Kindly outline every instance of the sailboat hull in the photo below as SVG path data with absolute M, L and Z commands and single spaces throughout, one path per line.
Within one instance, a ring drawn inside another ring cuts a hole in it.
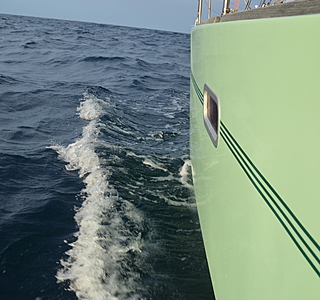
M 319 299 L 320 292 L 319 267 L 319 253 L 320 227 L 319 221 L 320 203 L 319 199 L 320 191 L 320 138 L 320 36 L 316 31 L 320 26 L 320 14 L 300 16 L 251 20 L 199 25 L 191 30 L 191 49 L 190 138 L 194 185 L 201 227 L 214 290 L 217 299 L 273 300 L 278 299 Z M 205 83 L 217 95 L 220 107 L 220 129 L 217 148 L 213 144 L 204 123 L 204 87 Z

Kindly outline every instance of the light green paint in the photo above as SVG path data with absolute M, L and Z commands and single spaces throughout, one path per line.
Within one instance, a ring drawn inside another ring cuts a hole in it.
M 221 119 L 250 158 L 315 240 L 320 243 L 320 182 L 320 42 L 320 37 L 317 32 L 320 27 L 320 15 L 304 16 L 242 21 L 202 25 L 193 28 L 191 46 L 191 69 L 200 90 L 206 82 L 218 96 L 221 104 Z M 217 150 L 213 146 L 203 124 L 202 105 L 191 84 L 191 153 L 195 189 L 200 220 L 211 274 L 217 300 L 235 299 L 239 300 L 288 299 L 320 299 L 320 277 L 312 268 L 241 168 L 221 137 Z M 311 244 L 313 250 L 319 258 L 319 249 Z M 319 268 L 319 261 L 311 257 L 313 263 Z

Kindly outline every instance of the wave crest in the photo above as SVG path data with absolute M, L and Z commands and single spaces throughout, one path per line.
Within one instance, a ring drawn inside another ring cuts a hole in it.
M 67 170 L 77 170 L 85 185 L 81 193 L 83 201 L 81 207 L 77 209 L 75 217 L 79 230 L 75 235 L 76 241 L 69 244 L 71 249 L 66 252 L 67 258 L 60 261 L 61 267 L 56 276 L 59 282 L 65 281 L 70 283 L 70 290 L 74 291 L 79 299 L 107 300 L 112 299 L 142 299 L 143 292 L 140 283 L 148 251 L 144 251 L 147 245 L 143 238 L 145 228 L 143 215 L 133 204 L 119 196 L 116 189 L 108 183 L 112 170 L 105 166 L 95 151 L 100 142 L 97 137 L 102 126 L 98 119 L 108 104 L 90 93 L 85 93 L 78 109 L 80 118 L 91 121 L 84 127 L 81 138 L 66 147 L 56 145 L 50 147 L 58 152 L 59 157 L 68 163 Z

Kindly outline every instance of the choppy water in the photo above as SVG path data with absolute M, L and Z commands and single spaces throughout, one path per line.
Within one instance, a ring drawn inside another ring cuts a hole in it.
M 213 299 L 201 236 L 191 181 L 189 154 L 189 35 L 177 33 L 107 25 L 4 15 L 0 15 L 0 256 L 0 299 L 88 299 L 92 300 L 117 299 Z

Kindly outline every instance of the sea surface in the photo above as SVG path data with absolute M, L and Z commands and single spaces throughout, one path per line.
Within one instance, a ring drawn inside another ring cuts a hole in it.
M 79 299 L 102 300 L 113 299 L 208 300 L 213 298 L 193 191 L 189 153 L 189 35 L 178 33 L 91 23 L 57 20 L 0 14 L 0 300 L 68 300 Z

